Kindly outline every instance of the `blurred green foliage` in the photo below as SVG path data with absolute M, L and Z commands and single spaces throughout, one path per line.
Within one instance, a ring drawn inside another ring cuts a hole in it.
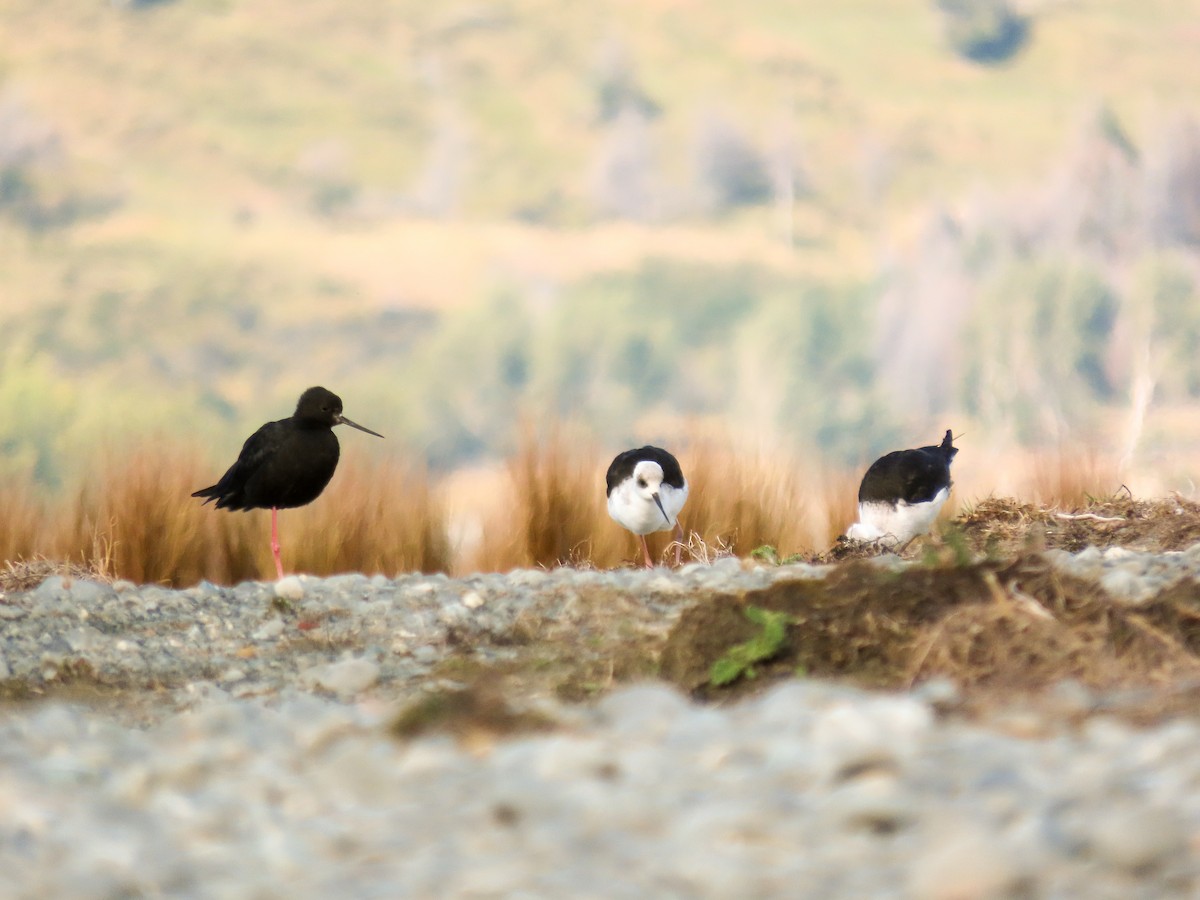
M 1175 2 L 1145 0 L 1038 15 L 1033 42 L 1021 9 L 1001 0 L 806 5 L 760 0 L 738 6 L 632 6 L 618 13 L 540 3 L 333 5 L 326 0 L 105 4 L 20 0 L 9 5 L 0 57 L 0 474 L 59 487 L 103 445 L 149 429 L 195 435 L 222 462 L 260 422 L 287 414 L 302 388 L 320 382 L 344 395 L 348 413 L 441 467 L 512 449 L 522 419 L 576 419 L 613 444 L 644 439 L 695 419 L 855 461 L 966 416 L 1030 444 L 1065 433 L 1129 403 L 1135 381 L 1152 382 L 1155 403 L 1200 400 L 1200 124 L 1186 112 L 1160 122 L 1161 111 L 1196 109 L 1195 55 Z M 966 57 L 1010 64 L 980 71 L 936 46 L 936 22 Z M 932 238 L 906 245 L 909 220 L 938 219 Z M 1082 83 L 1101 107 L 1073 132 Z
M 273 322 L 238 299 L 239 289 L 218 279 L 187 282 L 205 301 L 182 318 L 177 295 L 98 293 L 82 318 L 44 309 L 26 346 L 3 341 L 0 406 L 7 411 L 0 430 L 0 473 L 54 487 L 96 434 L 114 440 L 130 429 L 194 431 L 204 421 L 214 455 L 229 454 L 252 426 L 289 413 L 301 383 L 279 383 L 273 372 L 310 356 L 314 377 L 342 393 L 351 414 L 442 468 L 513 450 L 523 421 L 576 420 L 615 445 L 670 430 L 687 418 L 724 420 L 731 428 L 778 438 L 850 463 L 907 438 L 909 408 L 894 399 L 905 388 L 881 377 L 877 359 L 898 352 L 897 342 L 922 338 L 878 333 L 879 284 L 831 284 L 747 264 L 732 268 L 654 258 L 629 273 L 598 275 L 552 293 L 531 295 L 509 287 L 462 311 L 440 317 L 388 312 L 338 322 Z M 1028 443 L 1086 424 L 1100 410 L 1127 402 L 1131 378 L 1149 365 L 1162 401 L 1200 401 L 1200 289 L 1189 261 L 1167 253 L 1143 256 L 1126 291 L 1095 260 L 1008 256 L 981 268 L 942 377 L 948 389 L 929 417 L 952 416 L 955 409 Z M 261 391 L 235 405 L 219 385 L 249 375 Z M 76 378 L 84 369 L 92 374 L 84 389 Z M 203 321 L 199 339 L 189 333 Z
M 748 265 L 733 269 L 656 259 L 629 273 L 599 275 L 544 301 L 549 307 L 536 312 L 527 301 L 506 290 L 468 312 L 449 318 L 410 371 L 409 378 L 422 383 L 424 440 L 437 461 L 452 462 L 500 448 L 511 449 L 515 423 L 523 417 L 579 420 L 615 441 L 635 441 L 647 429 L 682 416 L 723 416 L 745 404 L 768 410 L 769 427 L 801 442 L 821 441 L 834 452 L 851 450 L 862 425 L 877 410 L 868 399 L 872 371 L 868 346 L 861 341 L 868 311 L 868 293 L 860 288 L 839 290 Z
M 0 359 L 0 408 L 3 412 L 3 427 L 0 431 L 0 478 L 8 482 L 33 483 L 54 487 L 61 483 L 60 467 L 66 454 L 66 431 L 79 413 L 78 395 L 72 384 L 54 373 L 52 364 L 45 356 L 25 349 L 9 348 Z

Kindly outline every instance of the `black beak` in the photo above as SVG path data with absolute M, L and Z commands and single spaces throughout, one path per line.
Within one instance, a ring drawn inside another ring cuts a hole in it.
M 378 437 L 383 438 L 382 435 L 352 421 L 339 413 L 335 417 L 335 424 L 343 424 L 348 425 L 356 429 Z
M 663 514 L 668 525 L 670 525 L 670 520 L 666 513 L 662 505 L 659 494 L 656 490 L 651 496 L 658 507 Z

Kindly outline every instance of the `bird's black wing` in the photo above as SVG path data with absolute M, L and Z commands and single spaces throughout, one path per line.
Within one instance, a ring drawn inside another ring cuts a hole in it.
M 661 448 L 648 446 L 641 449 L 653 453 L 651 458 L 659 464 L 664 474 L 663 483 L 678 489 L 683 489 L 685 481 L 680 464 L 674 455 Z
M 612 491 L 622 482 L 630 477 L 639 459 L 636 450 L 627 450 L 617 455 L 610 464 L 606 474 L 606 496 L 611 495 Z
M 648 445 L 643 447 L 624 451 L 616 456 L 608 468 L 606 475 L 606 495 L 610 495 L 619 484 L 631 476 L 638 463 L 647 460 L 658 463 L 663 472 L 663 482 L 678 489 L 682 489 L 685 483 L 684 477 L 678 460 L 669 452 L 661 448 Z
M 288 419 L 265 423 L 245 441 L 237 459 L 216 484 L 193 493 L 192 497 L 204 497 L 206 503 L 216 498 L 218 508 L 226 508 L 234 510 L 247 509 L 244 491 L 247 481 L 264 463 L 277 445 L 282 426 Z
M 860 485 L 859 502 L 883 502 L 894 503 L 902 500 L 910 504 L 929 501 L 942 489 L 951 486 L 950 465 L 958 451 L 952 444 L 952 432 L 948 429 L 940 445 L 932 445 L 914 449 L 893 451 L 876 460 L 868 469 Z
M 935 452 L 926 452 L 925 450 L 911 451 L 911 455 L 906 461 L 903 477 L 903 499 L 909 504 L 931 501 L 939 491 L 949 488 L 951 483 L 949 459 L 935 448 Z
M 910 503 L 924 502 L 932 499 L 938 491 L 950 485 L 949 460 L 936 448 L 917 449 L 894 451 L 875 461 L 864 476 L 859 489 L 859 502 L 874 502 L 895 503 L 899 501 Z

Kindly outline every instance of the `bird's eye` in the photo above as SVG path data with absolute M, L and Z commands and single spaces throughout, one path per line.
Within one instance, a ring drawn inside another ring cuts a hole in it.
M 637 482 L 638 486 L 643 488 L 647 487 L 647 483 L 645 479 L 638 477 Z

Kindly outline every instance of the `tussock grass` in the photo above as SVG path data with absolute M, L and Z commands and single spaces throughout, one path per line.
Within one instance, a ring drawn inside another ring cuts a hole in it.
M 391 461 L 371 464 L 343 461 L 330 486 L 311 506 L 279 514 L 285 568 L 320 575 L 354 571 L 366 574 L 448 571 L 452 561 L 447 536 L 445 507 L 426 470 L 421 466 Z M 261 543 L 267 547 L 266 530 Z
M 0 518 L 0 552 L 8 562 L 42 557 L 71 563 L 108 577 L 183 587 L 204 580 L 223 583 L 272 578 L 269 511 L 228 512 L 191 497 L 191 492 L 216 480 L 222 472 L 189 449 L 156 443 L 112 458 L 78 490 L 52 506 L 37 503 L 18 487 L 3 490 L 0 503 L 7 514 Z M 319 574 L 340 572 L 389 573 L 447 570 L 450 562 L 442 509 L 425 470 L 396 463 L 366 464 L 345 460 L 322 497 L 309 506 L 280 512 L 280 532 L 286 570 Z
M 1038 453 L 1031 459 L 1027 481 L 1029 495 L 1033 502 L 1067 508 L 1083 506 L 1096 499 L 1114 495 L 1122 485 L 1119 468 L 1115 461 L 1089 447 L 1065 445 L 1054 450 Z
M 767 544 L 776 547 L 782 555 L 828 545 L 853 519 L 859 474 L 840 471 L 836 472 L 818 462 L 796 459 L 786 454 L 744 450 L 726 438 L 707 438 L 690 446 L 684 468 L 692 487 L 682 517 L 686 530 L 699 534 L 706 543 L 725 545 L 737 556 L 747 556 L 756 548 Z
M 192 584 L 215 574 L 213 580 L 228 581 L 253 577 L 256 571 L 250 542 L 251 530 L 246 522 L 212 523 L 189 494 L 204 484 L 204 467 L 194 452 L 183 448 L 159 450 L 150 445 L 111 459 L 101 475 L 88 480 L 78 494 L 72 515 L 55 520 L 55 544 L 59 557 L 89 562 L 105 560 L 102 570 L 137 583 L 164 582 L 174 585 Z
M 825 467 L 740 448 L 728 438 L 704 437 L 681 441 L 670 448 L 679 459 L 691 489 L 680 520 L 688 537 L 683 558 L 707 562 L 720 555 L 744 556 L 766 543 L 788 551 L 827 545 L 852 519 L 858 475 L 829 472 Z M 604 477 L 607 466 L 620 448 L 601 449 L 595 440 L 568 428 L 541 433 L 529 429 L 508 466 L 506 482 L 500 489 L 505 499 L 490 512 L 474 567 L 481 570 L 501 570 L 516 567 L 590 564 L 600 569 L 638 563 L 637 540 L 609 518 L 607 514 Z M 648 535 L 652 557 L 672 561 L 674 552 L 669 532 Z
M 308 506 L 279 513 L 285 570 L 310 574 L 505 571 L 518 567 L 559 566 L 606 568 L 640 564 L 637 541 L 607 516 L 604 471 L 618 448 L 604 447 L 583 429 L 562 425 L 540 430 L 530 427 L 504 469 L 473 474 L 457 503 L 450 503 L 448 484 L 434 481 L 422 466 L 398 460 L 366 462 L 349 453 L 321 498 Z M 202 580 L 223 583 L 272 578 L 268 511 L 229 512 L 202 505 L 190 492 L 215 481 L 223 470 L 187 446 L 159 441 L 123 454 L 108 454 L 78 489 L 50 502 L 13 483 L 0 488 L 0 561 L 74 568 L 104 577 L 184 587 Z M 840 558 L 834 540 L 854 518 L 859 471 L 832 468 L 817 460 L 740 447 L 727 436 L 708 434 L 667 443 L 679 458 L 692 489 L 680 519 L 687 535 L 682 559 L 709 563 L 722 556 L 750 557 L 760 546 L 775 548 L 770 559 L 805 558 L 824 561 Z M 1191 539 L 1191 506 L 1181 499 L 1166 501 L 1162 518 L 1157 505 L 1113 492 L 1114 470 L 1080 450 L 1064 449 L 1020 460 L 1013 473 L 1030 479 L 1033 503 L 986 496 L 996 483 L 972 476 L 957 484 L 945 516 L 960 503 L 966 512 L 956 520 L 974 552 L 988 555 L 1049 545 L 1077 549 L 1091 542 L 1170 549 Z M 649 535 L 652 555 L 665 562 L 674 561 L 670 535 Z M 470 532 L 471 539 L 451 541 L 457 532 Z
M 44 504 L 35 498 L 27 489 L 20 485 L 0 485 L 0 560 L 10 561 L 30 559 L 36 555 L 39 549 L 39 536 L 44 532 L 46 511 Z
M 603 476 L 610 458 L 589 437 L 569 428 L 554 428 L 541 431 L 527 426 L 514 456 L 508 462 L 505 483 L 497 488 L 505 500 L 489 511 L 476 561 L 479 570 L 502 570 L 516 567 L 553 566 L 587 562 L 598 567 L 610 567 L 620 564 L 626 533 L 607 517 Z

